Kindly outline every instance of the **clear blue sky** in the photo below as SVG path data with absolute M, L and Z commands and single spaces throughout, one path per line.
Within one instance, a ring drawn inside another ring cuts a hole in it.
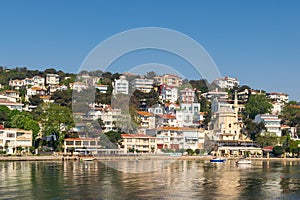
M 256 89 L 264 89 L 269 91 L 290 93 L 291 99 L 300 100 L 300 80 L 299 76 L 300 68 L 300 1 L 171 1 L 94 1 L 54 0 L 34 1 L 28 0 L 24 1 L 0 0 L 0 65 L 10 67 L 25 66 L 31 69 L 38 69 L 42 70 L 52 67 L 71 72 L 77 72 L 80 65 L 89 52 L 99 43 L 112 35 L 132 28 L 152 26 L 168 28 L 179 31 L 191 37 L 201 44 L 211 56 L 217 65 L 222 75 L 237 77 L 242 84 L 247 84 Z

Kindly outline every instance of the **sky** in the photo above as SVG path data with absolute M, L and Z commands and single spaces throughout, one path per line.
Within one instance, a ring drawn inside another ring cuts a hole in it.
M 300 101 L 300 80 L 299 76 L 300 52 L 300 1 L 272 1 L 268 0 L 262 1 L 205 1 L 147 0 L 98 1 L 54 0 L 33 1 L 0 0 L 0 66 L 5 66 L 9 68 L 20 67 L 43 70 L 47 68 L 53 68 L 76 73 L 84 60 L 97 45 L 113 35 L 130 29 L 146 27 L 160 27 L 174 30 L 183 33 L 202 45 L 217 66 L 222 76 L 237 77 L 242 84 L 248 85 L 255 89 L 261 89 L 271 92 L 284 92 L 290 94 L 290 99 Z M 112 64 L 112 71 L 123 72 L 126 66 L 130 68 L 145 63 L 161 63 L 168 66 L 179 65 L 178 70 L 191 73 L 186 78 L 192 79 L 194 73 L 184 63 L 165 54 L 151 51 L 131 53 L 125 60 L 124 56 Z

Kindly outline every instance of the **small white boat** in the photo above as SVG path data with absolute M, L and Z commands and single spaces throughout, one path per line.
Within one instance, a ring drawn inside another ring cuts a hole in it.
M 225 162 L 227 160 L 220 158 L 214 158 L 209 161 L 211 162 L 216 162 L 214 163 L 219 162 L 217 163 L 221 162 Z
M 82 158 L 82 161 L 92 161 L 96 159 L 92 157 L 87 157 L 89 158 Z
M 242 159 L 244 160 L 240 160 L 235 163 L 239 165 L 244 164 L 248 165 L 252 164 L 252 161 L 251 160 Z

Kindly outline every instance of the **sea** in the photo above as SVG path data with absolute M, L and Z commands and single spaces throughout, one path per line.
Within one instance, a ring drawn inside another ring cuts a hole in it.
M 234 199 L 248 200 L 283 199 L 297 200 L 300 199 L 300 162 L 294 161 L 253 161 L 252 165 L 237 166 L 234 161 L 227 161 L 223 163 L 210 163 L 209 161 L 185 160 L 175 160 L 171 162 L 162 164 L 160 161 L 130 160 L 102 161 L 95 160 L 93 161 L 18 161 L 0 162 L 0 199 L 37 199 L 41 200 L 46 199 L 113 199 L 127 200 L 144 199 L 178 199 L 182 200 L 187 199 Z M 143 167 L 148 166 L 144 169 L 139 169 Z

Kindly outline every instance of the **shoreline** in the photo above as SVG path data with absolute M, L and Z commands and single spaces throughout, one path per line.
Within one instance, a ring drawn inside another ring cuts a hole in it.
M 101 160 L 99 161 L 106 160 L 186 160 L 195 161 L 199 160 L 208 161 L 213 158 L 215 157 L 213 156 L 176 156 L 154 155 L 137 155 L 129 156 L 131 155 L 127 156 L 110 156 L 94 157 L 96 161 L 97 160 Z M 0 156 L 0 162 L 3 161 L 71 161 L 80 160 L 81 158 L 82 157 L 72 156 L 74 157 L 69 156 L 55 155 L 51 155 L 49 156 L 11 156 L 3 157 L 5 156 Z M 295 161 L 300 162 L 300 158 L 245 158 L 247 159 L 255 161 Z M 238 160 L 241 158 L 230 157 L 225 159 L 229 160 Z

